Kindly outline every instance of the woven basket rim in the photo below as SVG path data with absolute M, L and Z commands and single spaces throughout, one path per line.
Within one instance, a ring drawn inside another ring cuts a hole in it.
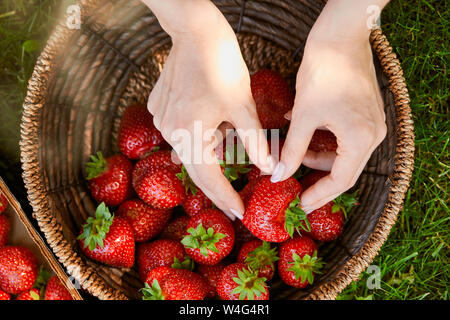
M 51 212 L 42 175 L 43 170 L 39 164 L 39 146 L 37 121 L 45 103 L 51 77 L 55 70 L 55 66 L 52 62 L 59 49 L 66 46 L 70 37 L 76 30 L 72 30 L 60 22 L 53 31 L 43 51 L 38 59 L 32 75 L 29 81 L 27 94 L 24 102 L 21 126 L 21 139 L 20 144 L 23 178 L 28 194 L 28 198 L 33 209 L 33 214 L 53 251 L 70 275 L 77 279 L 83 288 L 93 295 L 101 299 L 128 299 L 125 295 L 117 289 L 112 288 L 92 268 L 87 265 L 73 249 L 72 245 L 64 238 L 61 226 Z M 353 281 L 357 280 L 361 272 L 365 270 L 378 253 L 389 234 L 390 229 L 394 224 L 398 214 L 403 207 L 403 201 L 411 179 L 414 163 L 414 128 L 411 114 L 409 94 L 400 64 L 387 39 L 379 28 L 372 30 L 370 39 L 385 74 L 389 78 L 390 90 L 393 94 L 397 114 L 396 119 L 397 141 L 393 172 L 389 177 L 391 184 L 386 204 L 375 228 L 362 248 L 350 259 L 346 263 L 331 281 L 321 284 L 312 290 L 306 299 L 335 299 L 342 290 Z M 79 4 L 83 15 L 99 4 L 101 0 L 80 0 Z M 36 171 L 41 174 L 32 174 L 31 170 Z

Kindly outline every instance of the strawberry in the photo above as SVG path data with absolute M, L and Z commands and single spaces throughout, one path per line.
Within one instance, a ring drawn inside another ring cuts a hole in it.
M 166 239 L 170 239 L 178 241 L 182 240 L 186 231 L 187 227 L 190 217 L 186 215 L 182 215 L 172 220 L 163 231 L 161 234 L 161 238 Z
M 337 143 L 336 137 L 331 131 L 325 130 L 316 130 L 314 133 L 312 138 L 308 147 L 309 150 L 316 152 L 334 152 L 336 151 L 338 146 Z
M 256 104 L 257 113 L 263 129 L 276 129 L 282 127 L 288 123 L 284 116 L 287 112 L 293 108 L 294 100 L 294 96 L 287 83 L 277 72 L 265 69 L 257 72 L 251 76 L 251 91 Z
M 5 246 L 8 242 L 9 235 L 10 229 L 11 227 L 10 222 L 6 214 L 0 214 L 0 247 L 1 247 Z
M 217 263 L 219 264 L 213 265 L 204 265 L 198 264 L 196 272 L 201 275 L 208 281 L 209 287 L 207 297 L 214 298 L 216 295 L 216 291 L 217 281 L 222 271 L 225 267 L 226 265 L 222 262 Z
M 7 293 L 1 290 L 0 291 L 0 301 L 11 300 L 11 296 Z
M 153 207 L 161 209 L 167 209 L 172 208 L 181 204 L 186 200 L 186 193 L 183 185 L 177 175 L 181 172 L 181 166 L 174 163 L 171 159 L 171 151 L 158 151 L 137 162 L 133 170 L 132 179 L 132 183 L 139 197 L 145 202 Z
M 158 272 L 158 277 L 153 277 L 151 272 L 146 280 L 145 286 L 142 290 L 143 294 L 143 300 L 203 300 L 207 295 L 209 286 L 205 279 L 200 275 L 185 269 L 172 269 L 170 270 L 166 268 L 162 272 Z
M 90 258 L 108 265 L 115 267 L 120 267 L 131 268 L 134 263 L 135 245 L 133 232 L 132 228 L 126 219 L 119 217 L 113 217 L 103 201 L 96 209 L 95 217 L 89 217 L 83 226 L 83 230 L 78 238 L 80 246 L 84 254 Z
M 60 279 L 56 276 L 52 276 L 48 282 L 46 288 L 44 298 L 44 300 L 73 300 L 73 299 L 70 293 L 65 286 L 61 283 Z
M 4 194 L 0 191 L 0 214 L 4 212 L 6 209 L 8 205 L 8 202 Z
M 282 242 L 293 236 L 295 230 L 299 231 L 304 226 L 303 221 L 307 221 L 305 212 L 299 208 L 299 196 L 302 191 L 300 183 L 293 178 L 288 179 L 277 183 L 272 183 L 269 176 L 262 176 L 257 181 L 252 194 L 245 211 L 243 221 L 244 225 L 257 237 L 262 240 L 272 242 Z
M 250 180 L 239 193 L 240 196 L 243 202 L 245 207 L 247 207 L 249 201 L 253 193 L 254 187 L 255 187 L 257 178 L 253 179 L 255 180 Z
M 326 242 L 336 240 L 342 233 L 347 212 L 351 207 L 357 203 L 355 196 L 357 194 L 342 194 L 336 199 L 313 211 L 307 215 L 307 219 L 310 225 L 310 232 L 302 231 L 302 234 L 306 234 L 314 240 Z
M 222 300 L 269 300 L 269 292 L 264 277 L 260 277 L 254 272 L 248 269 L 246 265 L 242 263 L 233 263 L 235 264 L 228 265 L 221 273 L 217 282 L 217 293 Z
M 305 288 L 308 284 L 312 284 L 314 279 L 315 274 L 320 273 L 323 263 L 317 256 L 318 249 L 313 240 L 306 236 L 297 236 L 281 244 L 279 251 L 279 255 L 280 259 L 278 265 L 278 271 L 282 281 L 291 286 L 298 288 Z
M 41 300 L 40 297 L 40 292 L 37 288 L 33 288 L 20 293 L 16 298 L 16 300 Z
M 145 203 L 139 199 L 133 199 L 122 203 L 118 209 L 117 217 L 122 217 L 126 219 L 132 228 L 134 233 L 134 238 L 136 242 L 144 242 L 158 235 L 166 226 L 172 214 L 172 210 L 162 209 L 155 209 Z
M 313 170 L 305 176 L 300 180 L 300 184 L 301 184 L 303 189 L 305 190 L 316 183 L 318 181 L 322 178 L 328 175 L 331 172 L 327 171 Z
M 98 151 L 97 156 L 91 156 L 92 162 L 88 162 L 86 170 L 88 174 L 87 179 L 89 183 L 89 188 L 94 199 L 100 202 L 105 202 L 106 205 L 110 206 L 114 206 L 118 205 L 131 196 L 132 192 L 131 181 L 132 164 L 128 159 L 121 155 L 114 155 L 104 160 L 102 153 Z
M 18 294 L 31 288 L 35 282 L 38 275 L 38 261 L 29 249 L 19 246 L 6 246 L 1 248 L 0 249 L 0 289 L 10 294 Z
M 163 266 L 168 267 L 193 269 L 193 263 L 186 253 L 183 246 L 180 242 L 168 239 L 160 239 L 149 243 L 142 244 L 138 247 L 137 254 L 137 263 L 141 280 L 144 281 L 151 270 L 157 267 Z
M 236 138 L 233 145 L 224 143 L 221 152 L 219 148 L 216 152 L 216 156 L 219 160 L 223 174 L 231 182 L 238 180 L 242 176 L 246 174 L 251 170 L 251 166 L 249 163 L 249 159 L 244 147 L 241 141 Z
M 243 244 L 249 241 L 256 239 L 256 238 L 247 228 L 242 222 L 240 219 L 235 219 L 235 221 L 233 221 L 233 225 L 235 233 L 235 242 L 234 247 L 231 253 L 229 255 L 236 258 Z
M 203 210 L 213 208 L 213 204 L 211 200 L 199 189 L 197 189 L 197 192 L 193 193 L 188 193 L 186 200 L 183 204 L 183 207 L 186 213 L 190 216 L 192 216 L 198 213 Z
M 152 151 L 156 147 L 162 144 L 164 140 L 160 132 L 156 128 L 153 123 L 153 117 L 144 105 L 130 105 L 125 111 L 122 117 L 118 135 L 118 142 L 121 153 L 130 159 L 138 159 L 143 157 Z
M 184 246 L 187 253 L 193 260 L 201 264 L 212 265 L 216 264 L 228 255 L 232 250 L 234 243 L 234 229 L 231 222 L 221 211 L 214 209 L 207 209 L 195 215 L 189 220 L 187 232 L 181 242 Z
M 275 262 L 279 259 L 277 256 L 277 248 L 271 248 L 270 243 L 257 239 L 245 243 L 241 248 L 238 255 L 237 262 L 244 263 L 248 266 L 251 270 L 258 271 L 258 277 L 264 277 L 268 281 L 272 279 L 275 272 Z

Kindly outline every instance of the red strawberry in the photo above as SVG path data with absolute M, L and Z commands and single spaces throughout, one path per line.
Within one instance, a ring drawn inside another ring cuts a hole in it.
M 182 215 L 172 220 L 163 231 L 161 234 L 161 238 L 166 239 L 170 239 L 178 241 L 182 240 L 186 231 L 187 227 L 190 217 L 186 215 Z
M 257 239 L 247 242 L 242 246 L 238 255 L 237 262 L 244 263 L 248 265 L 251 270 L 258 271 L 258 277 L 264 277 L 268 281 L 272 279 L 275 272 L 275 263 L 278 259 L 277 254 L 277 248 L 271 248 L 270 243 Z
M 7 293 L 1 290 L 0 291 L 0 301 L 11 300 L 11 296 Z
M 272 242 L 283 242 L 293 235 L 294 231 L 303 227 L 303 222 L 306 218 L 306 214 L 303 210 L 299 208 L 299 196 L 302 191 L 300 183 L 293 178 L 288 179 L 277 183 L 272 183 L 269 176 L 263 176 L 257 180 L 252 196 L 248 203 L 243 220 L 244 225 L 257 237 L 262 240 Z
M 0 191 L 0 214 L 5 211 L 8 205 L 8 202 L 4 194 Z
M 199 189 L 194 193 L 188 193 L 186 200 L 183 204 L 183 207 L 186 213 L 190 216 L 192 216 L 198 213 L 203 210 L 208 209 L 212 209 L 213 205 L 212 201 Z
M 206 296 L 208 292 L 208 284 L 202 276 L 185 269 L 171 269 L 173 270 L 164 269 L 162 273 L 160 272 L 155 279 L 150 273 L 145 283 L 145 287 L 142 291 L 144 300 L 203 300 Z
M 183 246 L 180 242 L 168 239 L 160 239 L 149 243 L 142 244 L 138 247 L 137 254 L 137 263 L 141 280 L 144 281 L 151 270 L 157 267 L 164 266 L 168 267 L 185 268 L 192 269 L 193 265 L 191 259 L 188 258 Z
M 297 236 L 281 244 L 279 253 L 280 259 L 278 265 L 278 271 L 281 278 L 288 285 L 298 288 L 305 288 L 308 284 L 312 284 L 314 279 L 315 274 L 319 273 L 323 265 L 320 258 L 317 258 L 318 247 L 308 236 Z
M 167 168 L 176 173 L 181 172 L 182 164 L 176 164 L 180 162 L 175 153 L 168 150 L 160 150 L 162 151 L 157 151 L 150 154 L 146 157 L 138 161 L 134 167 L 132 175 L 133 179 L 133 184 L 137 183 L 140 180 L 144 177 L 147 172 L 156 169 Z M 176 163 L 172 160 L 175 160 L 177 163 Z
M 247 207 L 249 201 L 253 193 L 254 187 L 255 187 L 257 178 L 253 179 L 255 180 L 250 180 L 250 178 L 249 177 L 249 181 L 241 191 L 239 191 L 239 194 L 243 202 L 245 207 Z M 259 175 L 260 171 L 259 171 L 258 176 L 259 178 Z
M 0 248 L 0 289 L 10 294 L 18 294 L 31 288 L 35 282 L 38 275 L 38 261 L 30 250 L 26 248 L 18 246 L 7 246 Z
M 170 151 L 157 151 L 138 162 L 133 170 L 133 185 L 139 197 L 145 202 L 155 208 L 166 209 L 172 208 L 181 204 L 186 200 L 186 192 L 184 187 L 177 174 L 181 173 L 181 166 L 172 162 Z
M 232 251 L 230 254 L 231 257 L 236 258 L 243 244 L 249 241 L 253 240 L 257 239 L 256 238 L 247 228 L 242 222 L 240 219 L 235 219 L 235 221 L 233 221 L 233 225 L 235 233 L 235 243 Z
M 150 152 L 156 147 L 162 144 L 164 140 L 160 132 L 156 128 L 153 123 L 153 117 L 149 112 L 145 106 L 139 105 L 130 105 L 125 111 L 122 117 L 118 137 L 118 143 L 122 154 L 131 159 L 138 159 L 143 157 Z
M 136 242 L 144 242 L 158 235 L 167 225 L 172 213 L 171 210 L 153 208 L 139 199 L 132 200 L 129 200 L 121 204 L 118 210 L 117 217 L 122 217 L 126 219 L 131 226 L 134 232 L 134 237 Z
M 214 209 L 209 209 L 192 216 L 188 224 L 188 228 L 185 236 L 181 242 L 185 247 L 187 254 L 195 261 L 202 264 L 211 265 L 216 264 L 228 255 L 232 250 L 234 243 L 234 229 L 232 223 L 221 211 Z
M 222 262 L 217 263 L 219 264 L 213 265 L 198 265 L 196 271 L 201 275 L 208 281 L 209 285 L 208 297 L 213 298 L 216 296 L 216 288 L 218 279 L 222 271 L 225 267 L 225 264 Z
M 300 180 L 300 184 L 301 184 L 303 189 L 305 190 L 316 183 L 318 181 L 322 178 L 328 175 L 331 172 L 326 171 L 314 170 L 313 169 L 310 173 L 305 176 Z
M 266 279 L 257 275 L 257 273 L 250 271 L 246 265 L 242 263 L 235 263 L 224 268 L 217 282 L 217 292 L 222 300 L 269 300 L 269 291 L 265 282 Z
M 70 293 L 65 286 L 61 283 L 60 279 L 56 276 L 52 276 L 48 282 L 46 288 L 45 293 L 44 300 L 73 300 L 73 299 Z
M 89 217 L 83 227 L 83 231 L 78 238 L 80 246 L 84 254 L 90 258 L 114 267 L 120 267 L 131 268 L 134 263 L 135 246 L 133 230 L 129 223 L 124 218 L 112 216 L 105 203 L 101 203 L 96 209 L 95 217 Z
M 33 288 L 19 294 L 16 298 L 16 300 L 41 300 L 40 297 L 40 292 L 37 288 Z
M 9 235 L 10 229 L 10 222 L 8 218 L 5 214 L 0 214 L 0 247 L 1 247 L 5 246 L 8 242 Z
M 114 206 L 118 205 L 130 197 L 132 193 L 131 180 L 132 164 L 128 159 L 121 155 L 114 155 L 104 160 L 102 153 L 98 151 L 97 157 L 91 156 L 92 162 L 88 162 L 86 170 L 88 174 L 89 188 L 94 199 L 100 202 L 105 202 L 106 205 L 110 206 Z
M 336 151 L 338 146 L 337 143 L 336 137 L 331 131 L 325 130 L 316 130 L 314 133 L 312 138 L 308 147 L 309 150 L 316 152 L 334 152 Z
M 294 100 L 294 96 L 287 83 L 277 72 L 269 70 L 261 70 L 251 76 L 251 89 L 256 105 L 258 116 L 262 126 L 265 129 L 276 129 L 282 127 L 288 123 L 284 116 L 287 112 L 293 108 Z
M 343 194 L 334 200 L 308 214 L 307 219 L 310 225 L 310 232 L 302 231 L 302 234 L 306 234 L 314 240 L 327 242 L 328 241 L 332 241 L 338 238 L 342 233 L 344 226 L 345 219 L 348 210 L 349 210 L 357 203 L 356 194 Z

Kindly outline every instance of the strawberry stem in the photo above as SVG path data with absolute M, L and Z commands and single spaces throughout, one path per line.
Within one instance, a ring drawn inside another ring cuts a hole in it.
M 146 283 L 145 282 L 145 287 L 141 290 L 143 294 L 143 300 L 165 300 L 165 298 L 162 292 L 162 290 L 157 280 L 155 279 L 154 279 L 151 287 Z
M 107 170 L 107 162 L 104 158 L 101 152 L 97 152 L 97 157 L 93 155 L 90 157 L 92 161 L 87 163 L 86 171 L 88 175 L 86 180 L 90 180 L 98 177 Z
M 310 233 L 311 227 L 309 221 L 308 221 L 306 212 L 299 207 L 300 203 L 299 195 L 291 202 L 286 210 L 285 215 L 285 229 L 292 239 L 295 230 L 300 234 L 300 228 Z
M 113 222 L 114 217 L 106 206 L 103 201 L 96 209 L 95 217 L 89 217 L 86 222 L 83 226 L 83 233 L 79 235 L 78 240 L 84 240 L 84 248 L 89 247 L 89 250 L 92 251 L 99 245 L 102 249 L 104 245 L 103 241 L 109 231 L 109 229 Z
M 296 280 L 300 279 L 302 283 L 303 282 L 308 281 L 309 284 L 313 284 L 315 274 L 321 274 L 320 270 L 324 264 L 321 259 L 317 257 L 317 251 L 315 250 L 312 256 L 307 254 L 302 257 L 295 253 L 292 254 L 293 262 L 290 263 L 291 267 L 286 270 L 290 271 L 294 271 Z
M 182 183 L 184 185 L 186 194 L 188 194 L 190 191 L 195 196 L 198 190 L 198 188 L 197 187 L 190 177 L 184 165 L 182 165 L 180 173 L 176 174 L 177 177 Z
M 357 194 L 358 194 L 358 190 L 351 194 L 345 193 L 344 193 L 339 196 L 334 200 L 333 199 L 332 213 L 339 212 L 337 211 L 341 211 L 343 212 L 346 219 L 347 219 L 347 213 L 356 205 L 358 205 Z
M 252 271 L 246 268 L 241 269 L 237 271 L 238 275 L 239 276 L 232 279 L 238 286 L 233 289 L 232 294 L 239 294 L 239 300 L 253 300 L 256 295 L 257 297 L 261 296 L 263 292 L 267 292 L 267 288 L 265 282 L 266 278 L 262 277 L 258 277 L 257 271 Z
M 196 249 L 200 249 L 200 253 L 207 257 L 208 257 L 208 250 L 212 251 L 217 253 L 218 251 L 215 244 L 225 237 L 227 235 L 220 233 L 216 232 L 211 227 L 206 230 L 200 222 L 196 229 L 190 228 L 186 231 L 190 234 L 186 236 L 181 240 L 182 244 L 188 248 Z
M 277 247 L 271 248 L 269 242 L 264 241 L 262 245 L 256 248 L 252 251 L 248 253 L 247 257 L 245 258 L 245 262 L 251 270 L 257 271 L 261 268 L 268 265 L 274 268 L 274 262 L 278 260 L 277 253 Z
M 193 271 L 195 266 L 194 262 L 190 257 L 186 257 L 182 262 L 177 258 L 175 256 L 174 261 L 174 262 L 171 266 L 172 268 L 177 269 L 186 269 L 192 271 Z

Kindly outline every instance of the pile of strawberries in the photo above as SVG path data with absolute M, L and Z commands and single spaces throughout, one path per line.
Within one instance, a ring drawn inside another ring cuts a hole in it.
M 8 242 L 11 224 L 5 212 L 8 205 L 7 199 L 0 190 L 0 300 L 11 300 L 13 297 L 17 300 L 72 300 L 71 295 L 56 276 L 49 276 L 51 274 L 38 265 L 38 261 L 31 251 L 27 248 L 20 246 L 8 245 Z
M 246 208 L 243 220 L 232 221 L 212 203 L 194 183 L 153 124 L 153 118 L 145 106 L 133 105 L 126 109 L 121 122 L 118 138 L 121 153 L 105 158 L 100 151 L 87 164 L 87 177 L 90 191 L 94 199 L 100 203 L 94 216 L 88 218 L 78 239 L 82 252 L 88 257 L 104 264 L 120 268 L 136 267 L 143 284 L 141 292 L 144 299 L 189 300 L 219 297 L 223 299 L 264 300 L 269 298 L 270 281 L 277 275 L 288 285 L 301 289 L 312 283 L 324 264 L 319 257 L 316 241 L 324 242 L 336 240 L 343 231 L 346 212 L 356 201 L 352 196 L 344 195 L 307 215 L 300 207 L 300 194 L 328 172 L 313 171 L 299 180 L 293 177 L 274 184 L 254 166 L 248 163 L 236 165 L 220 159 L 224 174 L 239 191 Z M 269 70 L 262 70 L 252 76 L 252 90 L 261 122 L 265 129 L 280 128 L 289 124 L 284 115 L 293 107 L 294 97 L 284 79 L 278 74 Z M 318 130 L 309 148 L 318 152 L 336 150 L 336 140 L 332 133 Z M 227 146 L 222 149 L 222 158 L 228 160 L 234 156 Z

